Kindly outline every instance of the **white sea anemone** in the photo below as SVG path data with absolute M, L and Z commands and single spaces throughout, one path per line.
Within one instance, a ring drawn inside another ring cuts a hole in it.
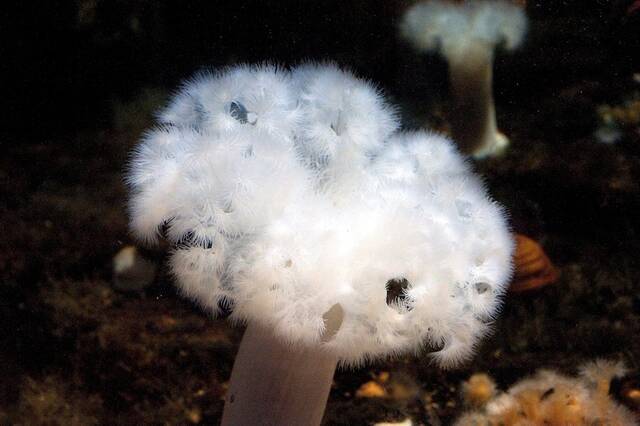
M 421 51 L 438 51 L 447 59 L 453 104 L 450 118 L 453 138 L 464 152 L 479 158 L 498 154 L 504 150 L 510 141 L 497 130 L 492 90 L 492 72 L 494 51 L 497 47 L 512 51 L 521 45 L 527 28 L 527 19 L 523 8 L 504 0 L 466 1 L 458 3 L 444 0 L 428 0 L 412 6 L 405 14 L 400 27 L 402 35 Z
M 333 65 L 307 64 L 291 73 L 272 67 L 230 69 L 203 83 L 189 85 L 162 115 L 163 126 L 149 133 L 134 154 L 130 169 L 132 229 L 144 241 L 152 240 L 163 231 L 175 247 L 170 265 L 182 291 L 215 314 L 221 302 L 233 306 L 232 319 L 266 330 L 275 340 L 316 353 L 334 363 L 354 364 L 369 359 L 432 347 L 434 359 L 444 367 L 468 358 L 496 312 L 511 272 L 512 241 L 501 208 L 489 199 L 483 187 L 449 139 L 429 132 L 397 133 L 398 121 L 392 108 L 372 85 Z M 224 107 L 237 100 L 259 116 L 254 124 Z M 270 104 L 278 113 L 253 106 L 254 98 L 287 100 Z M 199 102 L 207 113 L 195 120 L 190 108 Z M 250 76 L 271 82 L 256 92 Z M 291 117 L 266 125 L 264 117 Z M 248 79 L 241 87 L 232 76 Z

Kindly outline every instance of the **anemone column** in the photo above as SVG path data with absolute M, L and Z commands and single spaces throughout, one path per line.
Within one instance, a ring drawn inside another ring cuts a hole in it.
M 222 426 L 245 425 L 319 425 L 324 413 L 337 362 L 336 358 L 316 348 L 302 347 L 287 344 L 278 339 L 267 329 L 255 324 L 251 324 L 247 327 L 235 360 L 229 387 L 226 398 Z
M 480 157 L 501 151 L 508 145 L 508 140 L 497 128 L 492 86 L 493 76 L 493 48 L 479 44 L 472 49 L 469 49 L 463 57 L 449 58 L 449 82 L 452 101 L 449 113 L 452 137 L 458 144 L 462 152 L 475 155 Z

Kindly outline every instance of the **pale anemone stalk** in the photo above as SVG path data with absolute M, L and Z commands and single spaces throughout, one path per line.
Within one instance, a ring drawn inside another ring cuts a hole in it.
M 449 118 L 453 139 L 459 144 L 461 151 L 477 158 L 497 155 L 503 152 L 509 144 L 507 137 L 498 131 L 493 96 L 493 72 L 494 52 L 498 47 L 510 51 L 520 47 L 526 31 L 527 20 L 524 8 L 504 0 L 470 1 L 457 2 L 433 0 L 416 4 L 406 11 L 401 24 L 401 34 L 420 51 L 439 51 L 448 62 L 449 80 L 452 103 Z
M 431 356 L 440 366 L 451 366 L 468 359 L 496 313 L 511 272 L 512 240 L 501 208 L 488 198 L 485 190 L 449 139 L 427 132 L 399 133 L 395 111 L 373 85 L 332 64 L 306 64 L 289 71 L 270 66 L 242 66 L 200 76 L 185 86 L 160 116 L 162 126 L 148 133 L 133 155 L 129 170 L 131 224 L 135 234 L 145 241 L 154 242 L 162 232 L 175 245 L 170 264 L 181 291 L 215 315 L 223 303 L 232 309 L 231 320 L 248 325 L 233 368 L 222 421 L 222 425 L 316 425 L 321 422 L 336 364 L 356 365 L 372 359 L 431 348 Z

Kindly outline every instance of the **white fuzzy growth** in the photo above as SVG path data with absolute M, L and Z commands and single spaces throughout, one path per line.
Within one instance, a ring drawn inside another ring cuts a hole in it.
M 130 204 L 131 226 L 135 234 L 142 240 L 148 243 L 157 241 L 161 226 L 165 224 L 174 214 L 171 210 L 176 206 L 171 197 L 179 190 L 178 186 L 179 174 L 183 166 L 187 150 L 199 136 L 196 132 L 189 130 L 183 130 L 160 128 L 145 135 L 139 146 L 134 150 L 133 155 L 129 168 L 129 173 L 126 180 L 132 188 L 132 195 Z
M 170 265 L 172 273 L 180 284 L 180 289 L 182 293 L 191 298 L 204 307 L 217 314 L 220 303 L 230 302 L 231 300 L 221 282 L 224 271 L 227 250 L 225 244 L 218 242 L 214 248 L 205 248 L 197 246 L 180 248 L 174 251 L 170 259 Z
M 237 129 L 247 124 L 257 129 L 278 137 L 290 137 L 300 118 L 297 95 L 293 90 L 290 73 L 271 65 L 254 66 L 248 65 L 241 65 L 218 72 L 204 72 L 185 83 L 166 109 L 159 114 L 159 120 L 165 124 L 201 129 L 214 134 Z
M 391 133 L 399 128 L 399 122 L 393 108 L 389 106 L 379 91 L 372 84 L 356 78 L 350 73 L 332 64 L 319 65 L 305 64 L 293 70 L 293 78 L 298 88 L 303 119 L 297 135 L 301 152 L 313 163 L 324 166 L 333 161 L 343 162 L 344 157 L 360 156 L 375 151 Z
M 406 12 L 400 27 L 402 35 L 411 42 L 419 49 L 426 51 L 439 50 L 450 60 L 463 59 L 464 55 L 478 49 L 486 49 L 489 53 L 497 46 L 510 50 L 516 49 L 522 43 L 527 27 L 527 19 L 523 8 L 503 0 L 469 1 L 457 4 L 447 1 L 432 0 L 416 4 Z
M 597 387 L 603 383 L 606 383 L 607 389 L 612 379 L 622 377 L 629 372 L 623 361 L 618 361 L 603 359 L 597 359 L 581 366 L 579 370 L 580 375 L 589 386 Z
M 273 330 L 276 335 L 290 342 L 316 346 L 337 356 L 346 364 L 430 346 L 438 350 L 432 355 L 440 365 L 451 365 L 469 357 L 495 314 L 511 272 L 512 241 L 501 208 L 492 202 L 450 140 L 428 132 L 394 133 L 398 124 L 393 110 L 371 85 L 332 65 L 308 65 L 294 70 L 293 76 L 279 75 L 279 82 L 288 81 L 287 87 L 265 85 L 264 99 L 275 97 L 269 90 L 295 94 L 296 125 L 276 132 L 240 120 L 226 129 L 203 126 L 197 131 L 191 121 L 171 118 L 173 126 L 152 132 L 135 152 L 128 179 L 132 189 L 131 209 L 133 230 L 143 239 L 150 240 L 164 224 L 167 237 L 178 246 L 170 265 L 183 292 L 215 313 L 221 301 L 233 305 L 232 320 L 257 321 Z M 323 315 L 338 303 L 345 315 L 336 335 L 325 342 Z M 391 280 L 402 278 L 409 283 L 398 299 L 387 304 L 387 288 Z M 218 97 L 209 87 L 203 86 L 208 98 Z

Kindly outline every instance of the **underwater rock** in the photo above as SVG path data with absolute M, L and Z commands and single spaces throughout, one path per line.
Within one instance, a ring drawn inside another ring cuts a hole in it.
M 135 246 L 125 246 L 113 257 L 113 284 L 116 289 L 123 291 L 139 291 L 149 286 L 153 281 L 155 277 L 157 268 L 155 264 L 143 257 Z
M 598 107 L 597 111 L 599 122 L 599 126 L 595 132 L 594 136 L 598 142 L 606 144 L 613 144 L 623 139 L 627 130 L 634 129 L 640 126 L 640 94 L 634 93 L 631 97 L 620 104 L 612 106 L 605 104 Z
M 386 391 L 381 385 L 374 381 L 369 381 L 360 386 L 360 387 L 356 392 L 356 398 L 382 398 L 388 396 Z
M 409 419 L 405 419 L 404 421 L 398 422 L 387 422 L 375 423 L 374 426 L 412 426 L 413 422 Z
M 477 373 L 472 375 L 469 379 L 462 384 L 462 392 L 465 402 L 471 407 L 480 407 L 487 403 L 491 398 L 495 396 L 496 386 L 492 379 L 487 374 L 481 373 Z

